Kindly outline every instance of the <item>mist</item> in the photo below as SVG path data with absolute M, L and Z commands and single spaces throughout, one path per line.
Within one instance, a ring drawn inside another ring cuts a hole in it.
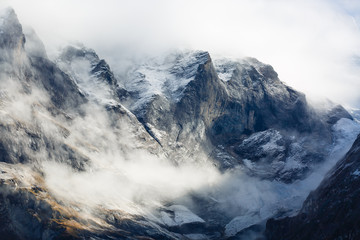
M 61 47 L 71 42 L 80 41 L 97 51 L 101 57 L 107 60 L 118 76 L 123 76 L 128 66 L 145 56 L 157 55 L 175 48 L 200 49 L 209 51 L 213 58 L 222 57 L 238 58 L 250 55 L 274 66 L 283 81 L 311 97 L 325 97 L 348 106 L 360 107 L 358 91 L 360 84 L 359 52 L 360 37 L 358 25 L 360 8 L 355 2 L 319 1 L 246 1 L 183 1 L 119 1 L 109 0 L 98 3 L 94 1 L 27 1 L 11 0 L 0 4 L 13 6 L 21 22 L 32 26 L 44 43 L 50 58 L 55 60 Z M 67 162 L 61 161 L 61 152 L 49 156 L 45 149 L 40 149 L 36 155 L 36 166 L 44 178 L 44 186 L 54 198 L 66 205 L 78 208 L 82 212 L 95 212 L 100 208 L 144 215 L 168 204 L 179 202 L 190 203 L 192 194 L 211 197 L 216 204 L 216 209 L 223 213 L 231 220 L 225 229 L 227 236 L 235 234 L 241 229 L 263 221 L 277 213 L 295 214 L 310 191 L 316 188 L 326 173 L 345 153 L 360 131 L 359 125 L 343 119 L 334 126 L 336 148 L 330 154 L 325 162 L 305 179 L 289 184 L 250 177 L 239 168 L 221 173 L 205 154 L 199 154 L 197 161 L 174 161 L 160 151 L 154 153 L 137 137 L 146 130 L 132 124 L 130 112 L 125 118 L 113 119 L 98 99 L 110 99 L 108 91 L 94 88 L 98 82 L 89 75 L 87 62 L 74 62 L 73 67 L 79 79 L 75 80 L 85 91 L 87 86 L 98 91 L 88 96 L 90 101 L 81 107 L 82 114 L 75 115 L 69 120 L 50 114 L 45 107 L 50 100 L 44 89 L 32 86 L 31 94 L 24 92 L 21 83 L 6 75 L 0 75 L 0 119 L 30 123 L 56 143 L 62 143 L 86 158 L 80 171 Z M 27 50 L 43 55 L 42 46 L 30 45 Z M 65 130 L 68 134 L 58 134 Z
M 213 58 L 220 56 L 237 58 L 250 56 L 272 65 L 279 74 L 280 79 L 296 89 L 304 92 L 310 97 L 328 98 L 344 105 L 356 107 L 360 106 L 357 90 L 360 86 L 359 75 L 360 38 L 359 27 L 360 6 L 356 0 L 340 1 L 336 0 L 298 1 L 275 0 L 271 1 L 259 0 L 253 1 L 247 0 L 235 1 L 231 0 L 221 1 L 168 1 L 162 0 L 146 1 L 142 0 L 130 1 L 107 0 L 101 2 L 81 0 L 77 1 L 64 0 L 47 1 L 41 0 L 30 1 L 14 0 L 6 0 L 1 4 L 14 6 L 21 21 L 33 27 L 44 42 L 50 57 L 56 56 L 59 47 L 71 42 L 81 41 L 88 47 L 95 49 L 101 57 L 109 62 L 113 70 L 120 75 L 126 66 L 128 59 L 138 55 L 140 60 L 145 53 L 156 56 L 167 50 L 183 48 L 209 51 Z
M 121 210 L 134 214 L 160 206 L 192 191 L 215 184 L 220 179 L 220 173 L 210 163 L 194 164 L 189 163 L 179 164 L 160 155 L 151 154 L 148 150 L 140 148 L 141 144 L 128 129 L 134 128 L 125 120 L 119 120 L 115 128 L 108 119 L 106 111 L 89 103 L 87 107 L 86 116 L 76 118 L 71 124 L 64 126 L 72 132 L 66 140 L 66 143 L 77 148 L 78 151 L 85 155 L 90 159 L 84 171 L 79 171 L 56 161 L 44 161 L 43 166 L 46 184 L 55 196 L 70 203 L 75 203 L 85 207 L 96 208 L 100 206 L 107 209 Z
M 144 143 L 138 135 L 145 134 L 145 129 L 139 124 L 135 125 L 127 116 L 113 120 L 103 106 L 93 100 L 82 106 L 82 114 L 73 114 L 71 120 L 65 120 L 62 115 L 55 116 L 46 109 L 51 100 L 45 90 L 33 84 L 26 86 L 32 90 L 25 92 L 21 83 L 23 78 L 11 77 L 3 73 L 0 78 L 0 119 L 2 123 L 12 125 L 22 125 L 21 129 L 10 133 L 15 139 L 14 145 L 35 161 L 24 163 L 24 167 L 14 164 L 13 168 L 21 170 L 22 184 L 28 186 L 35 185 L 45 189 L 55 199 L 71 209 L 75 209 L 84 219 L 91 218 L 101 209 L 120 211 L 127 214 L 145 215 L 164 205 L 172 202 L 177 198 L 184 196 L 191 192 L 209 188 L 217 183 L 221 179 L 221 174 L 211 162 L 205 159 L 201 162 L 184 163 L 180 164 L 164 156 L 161 152 L 153 153 L 148 149 L 149 143 Z M 36 143 L 37 149 L 35 153 L 30 148 L 33 140 L 27 135 L 30 131 L 45 137 L 46 145 L 53 144 L 52 153 L 41 143 Z M 79 158 L 79 162 L 74 163 L 66 156 L 62 156 L 61 146 L 65 146 L 75 152 Z M 7 165 L 1 165 L 2 169 L 11 170 Z M 43 180 L 39 182 L 39 174 Z

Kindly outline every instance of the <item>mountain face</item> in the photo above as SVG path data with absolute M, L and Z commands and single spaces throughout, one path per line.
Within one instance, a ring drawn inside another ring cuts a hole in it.
M 298 215 L 276 220 L 272 219 L 267 222 L 267 227 L 266 231 L 268 239 L 359 239 L 360 235 L 359 226 L 360 222 L 359 215 L 359 196 L 360 172 L 359 170 L 360 164 L 359 160 L 360 156 L 360 136 L 359 136 L 345 157 L 330 171 L 317 189 L 310 193 Z
M 320 111 L 308 104 L 305 95 L 285 85 L 271 66 L 252 58 L 236 60 L 211 58 L 209 53 L 201 51 L 177 51 L 136 63 L 120 78 L 115 75 L 107 62 L 85 46 L 66 46 L 55 61 L 48 59 L 44 46 L 33 30 L 23 29 L 12 9 L 5 9 L 0 14 L 0 233 L 3 239 L 239 239 L 249 231 L 262 231 L 262 223 L 270 217 L 289 214 L 297 211 L 303 195 L 297 193 L 293 196 L 292 189 L 307 180 L 327 159 L 344 150 L 353 139 L 351 132 L 360 131 L 360 127 L 343 107 L 333 104 L 328 110 Z M 277 231 L 270 220 L 267 231 Z M 353 126 L 344 133 L 343 126 Z
M 154 138 L 171 153 L 180 151 L 192 158 L 196 158 L 196 149 L 201 149 L 212 156 L 215 163 L 222 169 L 226 169 L 241 165 L 246 167 L 251 174 L 268 179 L 277 179 L 288 182 L 304 177 L 313 163 L 321 162 L 327 154 L 328 148 L 332 143 L 331 126 L 341 118 L 353 118 L 340 106 L 335 106 L 327 113 L 317 113 L 307 102 L 303 94 L 292 89 L 281 82 L 272 67 L 250 58 L 237 61 L 218 59 L 214 63 L 207 52 L 189 52 L 179 54 L 171 54 L 163 59 L 156 59 L 146 63 L 132 71 L 124 84 L 128 89 L 132 99 L 128 107 L 132 110 Z M 266 144 L 270 147 L 271 141 L 278 137 L 282 138 L 278 144 L 284 148 L 281 152 L 269 153 L 266 149 L 256 157 L 250 154 L 258 151 Z M 263 167 L 272 170 L 264 175 L 262 170 L 249 167 L 246 163 L 252 163 L 261 162 Z M 266 138 L 256 143 L 249 139 L 262 135 Z M 295 168 L 288 166 L 289 159 L 296 161 Z M 243 144 L 247 138 L 251 144 Z M 274 160 L 272 154 L 279 155 Z

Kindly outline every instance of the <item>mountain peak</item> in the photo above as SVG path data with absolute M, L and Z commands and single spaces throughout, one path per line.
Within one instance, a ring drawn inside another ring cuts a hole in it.
M 0 48 L 14 49 L 23 48 L 25 43 L 25 37 L 23 33 L 21 24 L 20 24 L 16 14 L 14 10 L 12 8 L 8 7 L 0 11 L 0 33 L 1 37 L 0 40 Z
M 185 89 L 189 82 L 195 80 L 199 66 L 208 63 L 211 59 L 209 53 L 204 51 L 177 51 L 146 60 L 145 62 L 139 65 L 132 71 L 128 75 L 128 79 L 124 84 L 127 89 L 137 95 L 140 100 L 135 103 L 132 107 L 132 111 L 141 108 L 152 100 L 155 95 L 161 95 L 173 102 L 177 102 L 181 100 Z
M 81 44 L 77 44 L 79 45 L 71 45 L 64 48 L 61 53 L 59 57 L 59 58 L 61 61 L 70 62 L 74 60 L 75 59 L 80 58 L 88 60 L 91 64 L 95 64 L 100 60 L 98 56 L 95 52 L 94 50 L 87 48 Z
M 13 8 L 11 7 L 6 7 L 0 10 L 0 18 L 8 18 L 10 16 L 16 16 L 16 14 Z

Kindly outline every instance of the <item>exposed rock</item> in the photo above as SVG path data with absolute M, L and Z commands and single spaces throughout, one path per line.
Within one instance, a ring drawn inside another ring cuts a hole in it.
M 152 166 L 152 158 L 169 161 L 164 165 L 195 162 L 200 166 L 202 161 L 210 162 L 229 173 L 240 169 L 257 180 L 262 179 L 277 181 L 282 186 L 305 177 L 315 164 L 321 162 L 333 146 L 333 134 L 330 128 L 341 118 L 353 119 L 340 105 L 326 112 L 319 112 L 308 105 L 304 95 L 283 84 L 272 67 L 250 58 L 237 61 L 223 60 L 212 60 L 207 52 L 199 51 L 174 53 L 154 59 L 134 67 L 120 83 L 108 64 L 93 51 L 82 46 L 66 47 L 55 63 L 48 59 L 43 45 L 32 30 L 27 31 L 25 36 L 13 10 L 9 9 L 0 14 L 0 177 L 0 235 L 7 239 L 213 239 L 238 238 L 257 228 L 260 222 L 275 214 L 279 207 L 269 209 L 260 201 L 266 207 L 249 211 L 245 206 L 236 206 L 243 211 L 226 215 L 221 207 L 226 203 L 226 195 L 221 203 L 214 198 L 191 192 L 194 203 L 181 205 L 174 200 L 154 200 L 150 213 L 139 210 L 132 214 L 125 212 L 114 207 L 108 208 L 96 203 L 94 207 L 82 206 L 74 199 L 66 200 L 50 189 L 49 182 L 45 182 L 45 164 L 56 163 L 51 172 L 60 172 L 59 164 L 66 169 L 61 182 L 71 175 L 90 174 L 103 169 L 116 171 L 116 183 L 121 182 L 128 173 L 115 164 L 126 164 L 139 156 L 132 156 L 143 153 Z M 125 199 L 135 208 L 142 206 L 135 193 L 135 199 Z M 313 205 L 307 204 L 303 213 L 311 212 Z M 351 177 L 360 175 L 357 168 L 352 170 Z M 154 171 L 150 168 L 141 171 Z
M 170 150 L 175 161 L 177 153 L 185 154 L 191 158 L 196 159 L 196 151 L 202 151 L 213 157 L 219 166 L 225 170 L 246 162 L 246 152 L 250 153 L 256 150 L 251 146 L 241 146 L 242 142 L 254 133 L 270 130 L 279 131 L 288 136 L 293 136 L 296 140 L 287 137 L 283 139 L 282 160 L 272 161 L 275 165 L 272 171 L 262 174 L 252 168 L 249 173 L 288 182 L 305 177 L 313 164 L 321 162 L 328 153 L 332 140 L 331 126 L 342 117 L 353 119 L 341 106 L 337 106 L 327 113 L 318 112 L 307 103 L 305 95 L 294 90 L 282 83 L 271 66 L 262 63 L 255 59 L 250 58 L 237 61 L 221 60 L 215 60 L 215 67 L 207 52 L 188 52 L 179 54 L 175 61 L 168 63 L 167 68 L 160 68 L 154 73 L 156 64 L 150 63 L 140 66 L 136 72 L 141 81 L 130 78 L 131 83 L 130 92 L 134 102 L 134 112 L 150 134 L 165 148 Z M 179 69 L 178 65 L 182 66 L 184 78 L 180 78 L 175 91 L 182 93 L 175 96 L 169 93 L 169 80 L 178 75 L 170 69 Z M 289 167 L 288 160 L 294 159 L 302 166 Z M 267 165 L 256 164 L 267 172 Z M 185 62 L 192 59 L 187 66 Z M 147 90 L 141 92 L 141 87 Z M 258 143 L 260 149 L 262 143 Z
M 360 236 L 359 226 L 360 222 L 359 213 L 359 207 L 360 195 L 359 191 L 360 183 L 360 137 L 358 137 L 352 147 L 343 159 L 330 171 L 317 189 L 310 193 L 298 215 L 294 217 L 288 217 L 281 219 L 272 219 L 267 222 L 266 236 L 270 239 L 275 239 L 279 240 L 284 239 L 358 239 Z

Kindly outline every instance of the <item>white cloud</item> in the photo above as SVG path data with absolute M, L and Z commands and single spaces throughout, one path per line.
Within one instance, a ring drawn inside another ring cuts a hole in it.
M 120 67 L 121 57 L 136 50 L 144 52 L 149 50 L 157 52 L 161 49 L 172 47 L 184 47 L 207 50 L 214 55 L 219 54 L 233 57 L 252 56 L 272 65 L 278 72 L 281 79 L 293 87 L 310 95 L 321 95 L 342 103 L 360 106 L 360 99 L 356 89 L 360 89 L 359 67 L 354 64 L 353 57 L 359 55 L 360 45 L 360 34 L 356 22 L 359 18 L 360 7 L 357 1 L 296 0 L 292 1 L 278 0 L 267 1 L 263 0 L 187 1 L 146 0 L 124 1 L 107 0 L 103 1 L 37 0 L 32 1 L 16 0 L 7 0 L 7 3 L 14 7 L 23 23 L 33 26 L 43 40 L 48 49 L 54 51 L 58 45 L 63 44 L 70 40 L 82 42 L 98 51 L 102 57 L 108 59 L 113 68 Z

